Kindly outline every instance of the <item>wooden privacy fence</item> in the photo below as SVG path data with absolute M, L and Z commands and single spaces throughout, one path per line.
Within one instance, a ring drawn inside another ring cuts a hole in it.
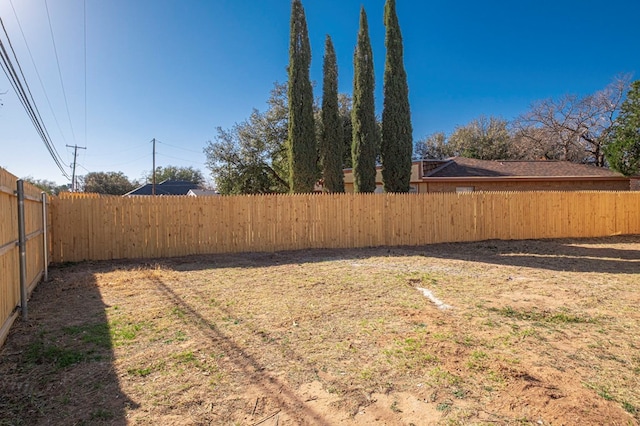
M 25 274 L 24 279 L 25 283 L 24 294 L 21 290 L 21 267 L 20 262 L 21 254 L 19 245 L 18 198 L 16 192 L 18 178 L 4 170 L 0 167 L 0 347 L 5 340 L 9 330 L 16 318 L 22 305 L 22 297 L 31 293 L 46 272 L 47 254 L 44 248 L 46 239 L 44 215 L 51 216 L 43 210 L 43 200 L 40 189 L 24 182 L 24 233 L 25 239 L 24 248 Z
M 93 198 L 65 197 L 53 200 L 53 262 L 134 258 L 152 258 L 196 254 L 288 250 L 312 248 L 349 248 L 387 245 L 391 246 L 494 239 L 526 239 L 605 236 L 640 233 L 640 192 L 499 192 L 495 193 L 363 194 L 281 195 L 217 197 L 105 197 Z

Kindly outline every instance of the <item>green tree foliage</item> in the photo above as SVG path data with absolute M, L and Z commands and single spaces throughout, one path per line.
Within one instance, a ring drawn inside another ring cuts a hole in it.
M 289 121 L 288 126 L 289 173 L 290 191 L 296 193 L 313 192 L 317 177 L 317 155 L 313 107 L 314 101 L 311 83 L 309 77 L 309 70 L 311 59 L 311 54 L 306 20 L 303 6 L 300 0 L 293 0 L 291 16 L 288 78 Z
M 156 182 L 161 182 L 167 180 L 189 181 L 199 185 L 203 184 L 205 180 L 203 173 L 199 170 L 192 167 L 180 167 L 169 165 L 164 167 L 156 167 Z M 152 182 L 153 177 L 150 171 L 146 178 L 147 182 Z
M 254 110 L 249 118 L 241 123 L 236 123 L 231 130 L 217 129 L 218 135 L 204 150 L 207 157 L 207 165 L 213 177 L 218 191 L 223 194 L 248 194 L 281 193 L 289 191 L 289 175 L 287 145 L 288 120 L 287 91 L 287 85 L 275 83 L 268 102 L 269 107 L 266 112 Z
M 339 110 L 338 91 L 338 71 L 334 47 L 329 35 L 326 35 L 325 54 L 323 68 L 323 92 L 321 116 L 322 120 L 322 134 L 320 140 L 320 156 L 322 168 L 322 174 L 324 181 L 324 187 L 327 192 L 344 192 L 343 153 L 343 126 Z
M 343 152 L 343 168 L 352 168 L 352 143 L 353 131 L 351 111 L 352 111 L 352 99 L 349 94 L 341 93 L 338 95 L 339 111 L 342 125 L 343 145 L 342 154 Z
M 620 107 L 620 112 L 615 121 L 612 132 L 610 136 L 610 141 L 605 147 L 606 158 L 612 168 L 627 176 L 640 173 L 640 80 L 632 82 L 626 98 Z
M 414 149 L 414 159 L 433 159 L 440 160 L 452 157 L 454 153 L 451 146 L 447 142 L 447 138 L 444 132 L 436 132 L 416 142 Z
M 264 114 L 260 114 L 260 118 L 256 123 L 256 132 L 264 141 L 267 151 L 268 164 L 273 171 L 272 175 L 280 177 L 279 181 L 287 181 L 285 192 L 289 190 L 288 178 L 289 174 L 289 161 L 287 144 L 288 138 L 288 100 L 287 96 L 288 88 L 288 84 L 275 82 L 269 98 L 267 101 L 268 108 Z
M 386 57 L 384 75 L 384 101 L 382 117 L 382 131 L 381 150 L 382 176 L 385 192 L 408 192 L 410 188 L 413 146 L 411 116 L 409 103 L 407 78 L 403 61 L 403 46 L 401 32 L 396 12 L 395 0 L 386 0 L 384 12 L 384 24 L 386 28 L 385 44 L 386 48 Z
M 59 185 L 52 181 L 44 179 L 36 179 L 30 176 L 23 178 L 24 181 L 29 183 L 41 189 L 41 190 L 49 195 L 57 195 L 62 192 L 68 192 L 70 188 L 70 185 Z
M 136 188 L 137 182 L 132 182 L 121 172 L 91 172 L 81 178 L 81 187 L 83 192 L 104 194 L 111 195 L 122 195 Z
M 509 131 L 507 127 L 508 122 L 500 118 L 482 116 L 463 126 L 457 127 L 449 138 L 448 144 L 452 154 L 464 157 L 486 160 L 502 160 L 509 159 L 510 153 L 509 151 L 511 138 Z
M 207 159 L 207 167 L 210 171 L 218 191 L 223 194 L 253 194 L 289 192 L 289 164 L 287 144 L 288 132 L 288 117 L 287 84 L 276 82 L 267 101 L 268 107 L 266 111 L 262 112 L 254 109 L 250 117 L 227 130 L 218 128 L 216 137 L 204 149 Z M 340 114 L 343 121 L 343 127 L 350 123 L 350 99 L 348 95 L 339 94 Z M 349 134 L 349 144 L 351 139 Z
M 367 15 L 363 6 L 360 15 L 360 24 L 354 58 L 354 80 L 352 118 L 352 155 L 355 192 L 374 192 L 376 187 L 375 179 L 376 175 L 376 146 L 379 138 L 375 114 L 374 91 L 374 78 L 373 55 L 371 47 L 368 28 Z
M 277 146 L 273 152 L 258 132 L 261 126 L 255 122 L 262 116 L 255 110 L 251 117 L 246 121 L 235 124 L 231 130 L 217 129 L 218 133 L 214 142 L 210 142 L 205 151 L 207 158 L 207 164 L 212 173 L 217 190 L 222 194 L 253 194 L 280 193 L 289 191 L 289 185 L 285 175 L 279 174 L 273 160 L 280 154 Z

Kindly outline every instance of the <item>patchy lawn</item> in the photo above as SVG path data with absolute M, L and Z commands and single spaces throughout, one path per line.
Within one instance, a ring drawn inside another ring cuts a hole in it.
M 189 257 L 148 262 L 109 262 L 60 265 L 51 271 L 51 281 L 40 285 L 32 297 L 28 324 L 18 320 L 0 354 L 0 424 L 108 424 L 343 425 L 510 424 L 623 425 L 640 423 L 640 236 L 601 239 L 464 243 L 418 247 L 310 251 Z

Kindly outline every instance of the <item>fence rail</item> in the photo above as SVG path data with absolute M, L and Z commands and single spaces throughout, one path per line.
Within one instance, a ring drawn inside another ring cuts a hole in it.
M 0 168 L 0 347 L 5 340 L 9 330 L 19 312 L 18 308 L 21 304 L 20 270 L 20 262 L 18 214 L 18 201 L 15 193 L 17 177 Z M 50 229 L 45 229 L 44 223 L 50 223 L 50 215 L 47 222 L 43 222 L 44 211 L 42 207 L 41 190 L 34 186 L 26 183 L 24 185 L 25 251 L 26 271 L 25 282 L 27 295 L 31 293 L 41 279 L 46 270 L 47 256 L 44 249 L 45 235 Z
M 134 258 L 152 258 L 198 254 L 305 249 L 310 248 L 349 248 L 388 245 L 417 245 L 444 242 L 575 237 L 591 237 L 640 233 L 640 192 L 497 192 L 493 193 L 365 194 L 281 195 L 218 197 L 66 197 L 53 200 L 53 262 Z

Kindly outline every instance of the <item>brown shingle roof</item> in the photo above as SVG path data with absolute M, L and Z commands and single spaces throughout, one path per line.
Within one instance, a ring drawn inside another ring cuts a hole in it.
M 447 163 L 433 170 L 427 171 L 429 167 L 423 167 L 425 178 L 434 177 L 498 177 L 502 176 L 525 177 L 622 177 L 622 175 L 608 169 L 563 161 L 493 161 L 481 160 L 459 157 L 454 157 Z

